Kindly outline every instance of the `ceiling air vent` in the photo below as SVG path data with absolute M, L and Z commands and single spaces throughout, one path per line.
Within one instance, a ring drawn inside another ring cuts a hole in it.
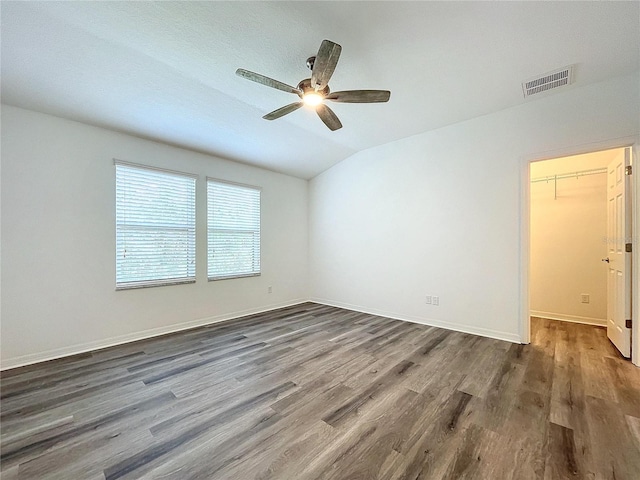
M 573 83 L 573 65 L 571 65 L 528 80 L 522 83 L 523 92 L 525 98 L 532 95 L 556 88 L 568 85 Z

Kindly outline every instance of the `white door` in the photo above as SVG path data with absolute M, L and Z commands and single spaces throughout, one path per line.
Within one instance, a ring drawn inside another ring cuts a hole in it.
M 624 169 L 630 165 L 630 149 L 626 148 L 620 152 L 614 161 L 608 165 L 607 180 L 607 196 L 608 204 L 607 227 L 607 257 L 603 260 L 608 263 L 608 276 L 607 285 L 608 289 L 607 306 L 607 334 L 609 338 L 625 357 L 630 357 L 631 329 L 626 327 L 626 320 L 631 318 L 631 253 L 626 252 L 626 244 L 631 241 L 631 226 L 630 217 L 631 209 L 628 177 Z

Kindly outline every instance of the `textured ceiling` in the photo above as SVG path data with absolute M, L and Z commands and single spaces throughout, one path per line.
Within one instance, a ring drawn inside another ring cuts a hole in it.
M 576 83 L 570 89 L 639 70 L 640 2 L 19 2 L 1 1 L 2 102 L 110 128 L 309 179 L 357 151 L 554 94 L 550 92 L 524 100 L 520 82 L 565 65 L 576 64 Z M 342 56 L 330 84 L 332 90 L 359 89 L 389 89 L 392 93 L 389 104 L 330 104 L 345 126 L 340 131 L 330 132 L 313 112 L 305 108 L 270 123 L 260 116 L 295 100 L 295 96 L 241 79 L 233 74 L 239 66 L 293 85 L 310 75 L 304 63 L 326 38 L 343 45 Z

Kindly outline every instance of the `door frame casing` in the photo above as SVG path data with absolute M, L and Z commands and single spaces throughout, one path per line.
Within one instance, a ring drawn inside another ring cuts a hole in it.
M 632 361 L 636 366 L 640 367 L 640 181 L 637 176 L 640 175 L 640 138 L 638 138 L 632 147 L 631 156 L 631 163 L 634 171 L 631 177 L 632 213 L 632 276 L 631 280 L 632 290 L 632 317 L 634 324 L 634 328 L 632 328 Z
M 640 173 L 639 151 L 640 147 L 640 137 L 634 136 L 628 136 L 554 150 L 527 155 L 520 158 L 521 171 L 520 234 L 520 283 L 519 332 L 521 343 L 526 344 L 531 342 L 530 329 L 530 229 L 530 165 L 534 162 L 619 148 L 632 147 L 632 163 L 634 171 L 631 184 L 632 205 L 632 251 L 637 252 L 632 258 L 632 316 L 635 325 L 632 329 L 632 362 L 640 368 L 640 287 L 640 218 L 640 181 L 634 180 Z

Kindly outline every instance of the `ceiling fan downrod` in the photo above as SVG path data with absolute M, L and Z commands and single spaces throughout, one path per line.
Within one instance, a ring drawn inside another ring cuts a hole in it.
M 313 67 L 316 59 L 316 56 L 310 56 L 306 61 L 306 65 L 309 69 L 309 70 L 313 71 Z

